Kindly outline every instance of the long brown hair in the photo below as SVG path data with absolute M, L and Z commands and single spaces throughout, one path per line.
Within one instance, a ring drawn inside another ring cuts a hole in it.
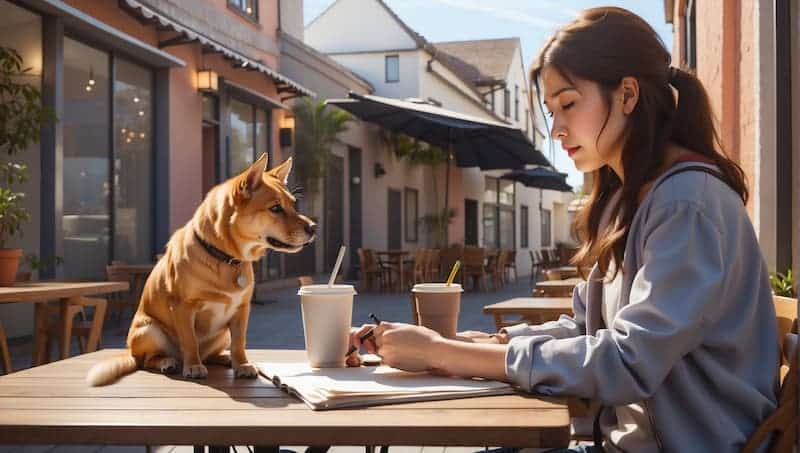
M 573 260 L 584 272 L 596 262 L 605 276 L 612 258 L 615 264 L 614 276 L 620 270 L 629 229 L 636 211 L 642 186 L 655 178 L 660 167 L 664 164 L 666 147 L 670 141 L 712 159 L 720 169 L 725 180 L 746 204 L 748 196 L 743 170 L 724 154 L 713 120 L 712 111 L 706 90 L 694 74 L 687 70 L 670 67 L 670 54 L 652 27 L 638 16 L 622 8 L 600 7 L 584 10 L 577 19 L 560 29 L 548 40 L 533 64 L 529 78 L 536 84 L 539 97 L 539 80 L 543 67 L 549 66 L 570 82 L 577 78 L 598 83 L 610 116 L 612 93 L 626 76 L 635 77 L 639 84 L 639 100 L 628 118 L 622 154 L 624 182 L 607 166 L 593 172 L 593 188 L 586 206 L 576 217 L 573 228 L 582 245 Z M 612 209 L 609 224 L 599 232 L 601 216 L 618 188 L 622 191 L 619 201 Z M 678 91 L 677 103 L 671 85 Z M 597 137 L 598 142 L 609 116 Z

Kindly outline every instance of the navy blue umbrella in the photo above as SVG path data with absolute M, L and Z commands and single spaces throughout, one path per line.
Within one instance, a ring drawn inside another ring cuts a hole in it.
M 566 182 L 566 174 L 542 167 L 530 168 L 532 169 L 516 170 L 512 171 L 501 176 L 501 178 L 516 181 L 521 183 L 528 187 L 566 192 L 570 192 L 574 189 Z
M 524 169 L 526 165 L 537 165 L 550 166 L 549 162 L 519 128 L 502 123 L 462 114 L 427 104 L 369 95 L 362 95 L 351 92 L 348 99 L 331 99 L 326 103 L 346 110 L 362 120 L 377 124 L 387 129 L 395 131 L 447 150 L 459 167 L 478 167 L 484 170 L 503 169 Z M 450 159 L 448 159 L 445 187 L 445 209 L 448 210 L 449 192 L 449 173 Z

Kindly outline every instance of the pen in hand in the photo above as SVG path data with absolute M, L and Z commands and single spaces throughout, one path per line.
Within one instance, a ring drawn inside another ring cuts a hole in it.
M 362 344 L 368 339 L 374 335 L 374 328 L 373 328 L 361 335 L 359 338 L 360 343 Z M 345 357 L 349 356 L 359 348 L 352 344 L 351 346 L 345 356 Z M 375 323 L 377 326 L 382 322 L 372 313 L 370 313 L 369 316 Z

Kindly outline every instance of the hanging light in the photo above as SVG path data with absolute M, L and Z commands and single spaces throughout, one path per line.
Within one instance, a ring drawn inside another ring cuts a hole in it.
M 136 96 L 133 98 L 133 102 L 136 103 L 138 103 L 140 100 L 140 98 Z
M 90 66 L 89 73 L 89 77 L 85 89 L 87 92 L 91 92 L 96 82 L 94 78 L 93 71 L 93 67 Z
M 197 83 L 199 91 L 210 92 L 217 92 L 218 88 L 218 75 L 215 71 L 205 68 L 207 69 L 202 69 L 197 72 Z

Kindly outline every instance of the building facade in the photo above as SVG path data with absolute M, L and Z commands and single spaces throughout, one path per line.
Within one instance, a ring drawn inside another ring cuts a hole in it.
M 673 45 L 673 65 L 681 64 L 694 70 L 707 89 L 717 121 L 723 147 L 744 169 L 751 195 L 747 207 L 770 271 L 785 272 L 787 268 L 800 269 L 800 225 L 797 220 L 800 196 L 800 129 L 794 126 L 800 118 L 800 71 L 796 68 L 800 59 L 800 35 L 796 32 L 800 24 L 800 10 L 797 3 L 789 0 L 666 0 L 664 4 L 667 22 L 674 24 Z
M 268 153 L 271 167 L 284 159 L 278 136 L 281 122 L 292 97 L 316 94 L 280 73 L 279 6 L 277 0 L 166 0 L 103 2 L 84 0 L 0 0 L 0 45 L 17 49 L 29 70 L 24 80 L 42 89 L 43 103 L 54 111 L 59 121 L 44 128 L 40 142 L 18 157 L 28 165 L 30 178 L 23 190 L 34 221 L 24 227 L 24 237 L 12 244 L 38 256 L 61 256 L 65 264 L 40 274 L 39 278 L 105 279 L 105 266 L 114 260 L 135 263 L 153 262 L 173 231 L 187 222 L 209 188 L 246 168 L 259 154 Z M 0 307 L 10 337 L 26 333 L 32 324 L 32 309 L 27 303 Z M 281 272 L 279 261 L 258 264 L 259 280 Z

